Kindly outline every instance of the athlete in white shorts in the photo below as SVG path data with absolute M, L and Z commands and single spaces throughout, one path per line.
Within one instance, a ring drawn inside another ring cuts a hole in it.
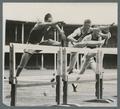
M 103 29 L 104 33 L 101 32 L 99 28 L 94 29 L 92 34 L 87 36 L 83 39 L 83 41 L 87 41 L 89 44 L 89 41 L 98 41 L 102 40 L 104 42 L 100 45 L 101 47 L 104 43 L 107 44 L 108 40 L 109 38 L 110 40 L 111 34 L 109 31 L 109 28 L 107 27 Z M 80 75 L 84 73 L 88 66 L 90 66 L 90 67 L 96 74 L 96 63 L 95 59 L 96 53 L 92 53 L 88 52 L 89 53 L 85 53 L 83 57 L 83 60 L 80 70 L 76 70 L 76 74 L 77 72 L 79 74 L 79 78 L 78 76 L 77 80 L 81 79 L 80 78 Z M 93 49 L 100 46 L 97 45 L 91 46 L 92 45 L 87 45 L 87 48 Z M 75 91 L 76 89 L 78 87 L 75 87 Z M 74 84 L 73 87 L 75 86 Z M 103 58 L 102 56 L 101 58 Z
M 74 45 L 72 46 L 77 47 L 79 47 L 79 48 L 84 47 L 80 45 L 80 47 L 79 45 L 80 40 L 81 41 L 86 41 L 84 40 L 89 39 L 89 43 L 87 44 L 91 44 L 87 47 L 91 48 L 92 46 L 93 48 L 97 45 L 98 47 L 98 43 L 99 44 L 102 42 L 97 42 L 99 41 L 94 38 L 91 40 L 92 39 L 88 36 L 94 32 L 92 31 L 97 29 L 95 28 L 91 28 L 91 21 L 89 20 L 85 20 L 83 27 L 76 29 L 72 34 L 68 36 L 68 39 L 73 43 L 74 41 Z M 75 71 L 73 69 L 76 63 L 77 54 L 78 53 L 74 52 L 72 53 L 71 54 L 71 59 L 70 64 L 67 70 L 69 73 L 69 74 Z M 98 30 L 106 31 L 105 35 L 104 33 L 100 33 L 99 31 L 99 34 L 101 34 L 102 38 L 107 40 L 104 42 L 106 43 L 108 39 L 108 35 L 110 35 L 109 28 L 109 26 L 102 26 L 98 28 L 100 29 Z M 92 57 L 89 59 L 89 63 L 93 63 L 94 62 L 94 58 Z M 76 87 L 78 87 L 72 84 L 73 86 L 74 91 L 76 91 Z M 83 67 L 83 69 L 81 69 L 80 73 L 84 72 L 85 68 Z M 86 65 L 81 65 L 83 66 L 87 66 L 86 63 L 83 63 Z M 87 54 L 87 56 L 92 56 L 89 54 Z M 78 36 L 78 39 L 76 39 L 76 36 Z M 90 64 L 93 65 L 94 67 L 94 64 Z M 84 58 L 86 56 L 85 54 Z M 110 26 L 112 26 L 111 24 Z M 86 29 L 86 33 L 85 31 Z M 93 42 L 90 42 L 91 41 Z

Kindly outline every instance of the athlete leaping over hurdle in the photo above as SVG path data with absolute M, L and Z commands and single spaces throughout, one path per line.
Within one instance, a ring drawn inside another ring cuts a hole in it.
M 102 45 L 103 43 L 107 44 L 108 40 L 111 36 L 110 32 L 109 31 L 109 26 L 100 27 L 96 28 L 90 28 L 90 26 L 89 27 L 89 29 L 87 29 L 92 31 L 91 34 L 90 34 L 86 36 L 83 37 L 85 38 L 80 38 L 77 40 L 72 36 L 75 36 L 71 34 L 68 38 L 73 40 L 70 41 L 77 42 L 76 44 L 75 47 L 77 44 L 77 47 L 80 47 L 82 46 L 79 46 L 79 42 L 76 41 L 80 40 L 78 41 L 86 42 L 87 42 L 87 43 L 86 47 L 91 48 L 96 48 L 98 46 Z M 73 69 L 76 63 L 77 53 L 72 53 L 71 61 L 69 66 L 68 69 L 69 74 L 75 72 L 76 72 L 80 74 L 82 74 L 84 72 L 88 65 L 90 65 L 90 66 L 94 71 L 95 73 L 96 71 L 96 64 L 94 58 L 95 54 L 91 53 L 85 54 L 84 56 L 84 60 L 80 70 L 75 70 Z M 72 83 L 73 89 L 73 91 L 76 92 L 77 85 L 73 84 Z M 90 21 L 88 24 L 89 26 L 90 24 Z M 100 41 L 102 38 L 102 42 Z M 80 77 L 77 78 L 77 79 L 78 80 Z M 101 29 L 102 31 L 102 32 L 100 31 Z
M 59 46 L 61 45 L 61 42 L 55 41 L 54 38 L 54 29 L 56 29 L 61 37 L 62 40 L 66 40 L 66 37 L 63 30 L 60 28 L 61 27 L 59 26 L 64 24 L 64 22 L 53 22 L 53 18 L 51 14 L 49 13 L 45 15 L 44 19 L 44 23 L 39 22 L 35 24 L 35 25 L 30 32 L 29 37 L 27 43 L 28 44 L 33 44 L 44 45 Z M 41 52 L 39 50 L 35 51 L 36 50 L 25 50 L 25 51 L 22 56 L 19 66 L 17 68 L 16 76 L 17 78 L 20 74 L 22 70 L 26 65 L 32 55 L 37 52 Z

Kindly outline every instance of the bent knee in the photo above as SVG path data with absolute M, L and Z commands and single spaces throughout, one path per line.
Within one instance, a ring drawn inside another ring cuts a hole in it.
M 24 67 L 24 65 L 20 65 L 16 68 L 19 69 L 23 69 Z
M 88 53 L 85 57 L 87 62 L 88 61 L 89 61 L 91 57 Z

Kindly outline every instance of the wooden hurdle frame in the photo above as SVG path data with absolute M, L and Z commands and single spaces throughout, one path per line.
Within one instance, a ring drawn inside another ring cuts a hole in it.
M 15 67 L 16 66 L 15 57 L 16 52 L 22 51 L 22 53 L 24 49 L 23 49 L 19 46 L 22 44 L 18 44 L 17 48 L 18 47 L 21 49 L 17 50 L 15 45 L 17 45 L 12 43 L 10 45 L 10 69 L 9 82 L 11 86 L 11 100 L 10 104 L 11 106 L 15 106 L 16 104 L 16 99 L 17 89 L 16 91 L 17 87 L 17 81 Z M 57 70 L 58 68 L 58 73 L 56 77 L 56 84 L 55 82 L 56 86 L 56 101 L 59 106 L 60 102 L 60 76 L 62 71 L 61 68 L 61 56 L 62 58 L 61 53 L 62 53 L 61 48 L 57 47 L 56 46 L 54 50 L 53 46 L 52 49 L 54 52 L 55 53 L 59 54 L 58 55 L 58 57 L 57 62 L 58 66 Z M 41 46 L 37 45 L 36 48 L 37 46 L 38 50 L 43 50 L 47 48 L 47 49 L 51 48 L 51 47 L 45 46 Z M 34 48 L 34 44 L 32 48 L 33 50 L 37 50 Z M 54 83 L 50 83 L 47 85 L 51 85 Z M 43 53 L 48 53 L 48 51 L 46 51 Z M 31 49 L 31 47 L 28 48 Z M 53 53 L 52 51 L 51 53 Z
M 94 100 L 87 100 L 89 101 L 96 102 L 100 102 L 107 103 L 113 100 L 107 99 L 108 100 L 103 99 L 103 82 L 103 78 L 102 63 L 101 56 L 104 55 L 104 49 L 98 48 L 97 48 L 93 50 L 85 48 L 82 48 L 80 51 L 79 48 L 65 47 L 47 46 L 39 45 L 25 44 L 21 44 L 11 43 L 10 46 L 10 74 L 9 81 L 11 85 L 11 101 L 10 105 L 13 106 L 17 105 L 16 104 L 16 96 L 17 92 L 16 90 L 17 82 L 15 68 L 15 54 L 21 52 L 22 52 L 26 49 L 39 50 L 43 50 L 39 53 L 57 53 L 57 70 L 58 72 L 56 78 L 56 101 L 58 105 L 60 104 L 60 100 L 61 84 L 61 78 L 62 76 L 63 84 L 63 104 L 65 105 L 69 104 L 67 102 L 67 91 L 68 83 L 67 68 L 67 53 L 76 52 L 81 53 L 79 54 L 84 54 L 86 52 L 93 52 L 97 54 L 96 56 L 97 58 L 97 67 L 99 67 L 98 72 L 96 75 L 96 97 L 98 97 Z M 52 49 L 52 51 L 48 51 L 48 49 Z M 76 82 L 75 80 L 74 82 Z
M 96 54 L 96 76 L 95 89 L 95 93 L 96 99 L 88 100 L 84 101 L 86 102 L 90 102 L 103 103 L 107 103 L 114 102 L 114 100 L 113 100 L 109 98 L 110 99 L 104 99 L 103 96 L 103 72 L 104 74 L 103 67 L 103 63 L 104 51 L 103 53 L 102 48 L 97 48 L 97 50 L 91 52 L 97 53 Z M 67 102 L 67 86 L 68 82 L 67 79 L 67 75 L 64 74 L 66 72 L 63 70 L 63 73 L 65 76 L 63 79 L 66 81 L 65 85 L 66 83 L 66 87 L 65 89 L 63 85 L 63 104 L 65 104 L 66 106 Z M 64 49 L 65 53 L 64 51 L 63 59 L 65 59 L 65 61 L 66 61 L 67 55 L 66 51 L 68 50 Z M 63 61 L 63 66 L 64 68 L 63 69 L 66 69 L 66 62 L 64 62 Z M 80 53 L 79 51 L 78 53 Z
M 111 99 L 104 99 L 103 96 L 103 72 L 104 74 L 103 67 L 103 59 L 104 55 L 101 49 L 102 48 L 99 48 L 96 54 L 96 76 L 95 89 L 95 93 L 96 99 L 88 100 L 86 100 L 86 102 L 90 102 L 103 103 L 109 103 L 114 101 Z

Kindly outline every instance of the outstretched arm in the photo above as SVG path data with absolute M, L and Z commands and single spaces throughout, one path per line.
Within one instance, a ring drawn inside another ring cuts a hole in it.
M 99 26 L 100 31 L 101 30 L 108 29 L 108 31 L 110 27 L 114 26 L 115 23 L 110 24 L 105 26 Z
M 111 33 L 110 32 L 106 34 L 100 33 L 100 36 L 105 39 L 105 45 L 109 44 L 108 43 L 108 41 L 111 37 Z
M 104 40 L 100 41 L 83 41 L 75 44 L 74 47 L 78 47 L 77 48 L 79 47 L 82 48 L 87 46 L 94 47 L 102 45 L 104 42 Z
M 109 32 L 106 34 L 105 34 L 101 32 L 101 33 L 98 34 L 104 39 L 110 39 L 111 37 L 111 33 Z
M 99 46 L 105 43 L 103 42 L 106 40 L 102 40 L 100 41 L 87 41 L 86 44 L 87 46 L 96 47 L 94 46 Z
M 97 41 L 85 40 L 83 41 L 82 41 L 78 43 L 76 43 L 75 47 L 84 47 L 88 46 L 93 47 L 100 46 L 104 44 L 105 40 Z
M 59 22 L 40 22 L 36 23 L 34 27 L 33 28 L 33 29 L 37 29 L 41 28 L 45 26 L 54 26 L 58 24 L 64 25 L 66 24 L 62 21 L 57 21 Z
M 72 42 L 77 42 L 79 41 L 75 39 L 76 36 L 81 34 L 81 32 L 80 28 L 76 28 L 78 29 L 74 30 L 74 32 L 67 37 L 68 40 Z
M 94 47 L 99 46 L 104 43 L 104 40 L 93 41 L 91 40 L 92 36 L 90 35 L 86 36 L 85 36 L 83 40 L 81 41 L 87 44 L 85 45 L 88 46 Z
M 55 25 L 55 27 L 58 31 L 60 35 L 63 40 L 66 40 L 66 35 L 65 35 L 63 30 L 57 25 Z

